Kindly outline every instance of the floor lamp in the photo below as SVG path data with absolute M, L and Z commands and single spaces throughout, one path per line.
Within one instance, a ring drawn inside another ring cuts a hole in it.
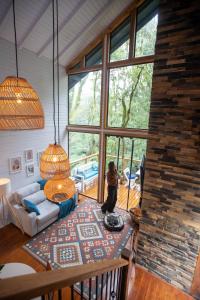
M 21 228 L 22 233 L 24 233 L 23 227 L 21 222 L 19 218 L 15 212 L 13 208 L 8 199 L 11 193 L 11 183 L 9 178 L 0 178 L 0 195 L 1 213 L 2 224 L 5 225 L 8 214 L 6 210 L 6 207 L 8 207 L 19 226 L 20 230 Z

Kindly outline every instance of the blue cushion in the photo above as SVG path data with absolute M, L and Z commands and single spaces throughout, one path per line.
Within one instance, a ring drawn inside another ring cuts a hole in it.
M 72 211 L 74 210 L 76 206 L 76 202 L 75 199 L 71 198 L 67 200 L 60 203 L 58 203 L 60 210 L 58 217 L 58 218 L 62 218 L 66 216 Z
M 32 202 L 28 200 L 24 199 L 24 201 L 23 201 L 25 206 L 29 213 L 30 212 L 31 214 L 31 212 L 35 212 L 37 215 L 41 215 L 40 214 L 38 207 Z
M 91 168 L 95 171 L 98 171 L 98 166 L 94 166 Z
M 98 174 L 98 171 L 90 170 L 90 172 L 87 172 L 84 177 L 85 179 L 89 179 L 89 178 L 93 177 Z
M 42 179 L 36 182 L 40 184 L 40 189 L 43 190 L 44 190 L 44 187 L 47 181 L 46 179 Z
M 127 177 L 130 179 L 135 179 L 136 177 L 136 175 L 134 174 L 132 174 Z

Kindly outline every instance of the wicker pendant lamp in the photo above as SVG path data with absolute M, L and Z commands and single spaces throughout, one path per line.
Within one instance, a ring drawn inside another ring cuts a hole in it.
M 58 144 L 50 144 L 49 146 L 44 152 L 41 157 L 40 164 L 40 174 L 42 178 L 49 179 L 53 179 L 51 178 L 58 179 L 63 179 L 70 176 L 70 169 L 69 160 L 66 153 L 62 147 Z
M 50 180 L 45 184 L 44 191 L 45 194 L 48 199 L 54 202 L 61 202 L 71 198 L 75 193 L 75 186 L 73 180 L 69 179 L 71 178 L 66 178 L 64 179 L 58 179 L 60 180 L 52 179 Z
M 18 63 L 17 40 L 16 32 L 15 9 L 15 0 L 13 0 L 13 19 L 14 23 L 15 43 L 16 65 L 16 69 L 17 77 L 10 76 L 5 79 L 0 86 L 0 130 L 16 130 L 35 129 L 39 129 L 44 128 L 44 114 L 38 95 L 26 79 L 22 78 L 18 76 Z
M 49 179 L 45 186 L 44 192 L 48 199 L 54 202 L 60 202 L 65 201 L 73 196 L 75 192 L 75 185 L 73 181 L 69 178 L 70 174 L 70 166 L 68 157 L 66 153 L 59 143 L 57 145 L 57 134 L 55 118 L 55 80 L 54 57 L 55 39 L 54 34 L 55 30 L 54 29 L 54 0 L 52 0 L 53 29 L 53 91 L 53 109 L 54 131 L 54 144 L 50 144 L 44 152 L 41 157 L 40 162 L 40 173 L 42 178 Z M 60 142 L 59 131 L 59 78 L 58 43 L 58 0 L 56 0 L 57 24 L 57 73 L 58 105 L 58 142 Z

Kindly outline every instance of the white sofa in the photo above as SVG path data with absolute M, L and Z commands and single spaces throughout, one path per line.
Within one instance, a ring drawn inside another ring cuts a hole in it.
M 13 207 L 22 224 L 24 230 L 29 236 L 33 236 L 45 228 L 52 223 L 57 220 L 59 212 L 59 206 L 47 200 L 44 194 L 43 190 L 40 190 L 40 185 L 37 183 L 33 183 L 22 188 L 17 190 L 14 194 L 14 201 L 15 203 Z M 25 199 L 30 201 L 37 205 L 37 206 L 41 214 L 37 216 L 35 212 L 28 213 L 24 206 L 24 201 Z M 17 224 L 13 218 L 13 222 L 17 227 Z
M 81 182 L 82 188 L 82 192 L 83 192 L 95 184 L 96 184 L 98 177 L 98 163 L 93 161 L 90 162 L 84 165 L 79 166 L 75 168 L 74 169 L 73 176 L 76 180 Z

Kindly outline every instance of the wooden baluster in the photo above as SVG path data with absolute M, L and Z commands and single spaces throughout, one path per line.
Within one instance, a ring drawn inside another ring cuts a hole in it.
M 98 299 L 98 276 L 96 276 L 96 299 Z
M 102 274 L 101 279 L 101 300 L 103 299 L 103 295 L 104 281 L 104 274 Z
M 71 300 L 74 300 L 74 288 L 72 284 L 71 289 Z
M 60 288 L 58 291 L 58 300 L 62 300 L 62 290 Z
M 91 300 L 91 296 L 92 282 L 92 278 L 89 278 L 89 300 Z
M 133 258 L 133 252 L 125 248 L 122 252 L 121 256 L 125 259 L 130 263 L 128 265 L 121 268 L 121 272 L 122 272 L 121 276 L 120 291 L 119 299 L 122 300 L 124 300 L 128 299 L 128 293 L 129 283 L 131 275 L 132 268 L 134 267 L 133 264 L 132 260 Z
M 84 287 L 84 283 L 85 282 L 81 281 L 81 300 L 83 299 L 83 293 Z

